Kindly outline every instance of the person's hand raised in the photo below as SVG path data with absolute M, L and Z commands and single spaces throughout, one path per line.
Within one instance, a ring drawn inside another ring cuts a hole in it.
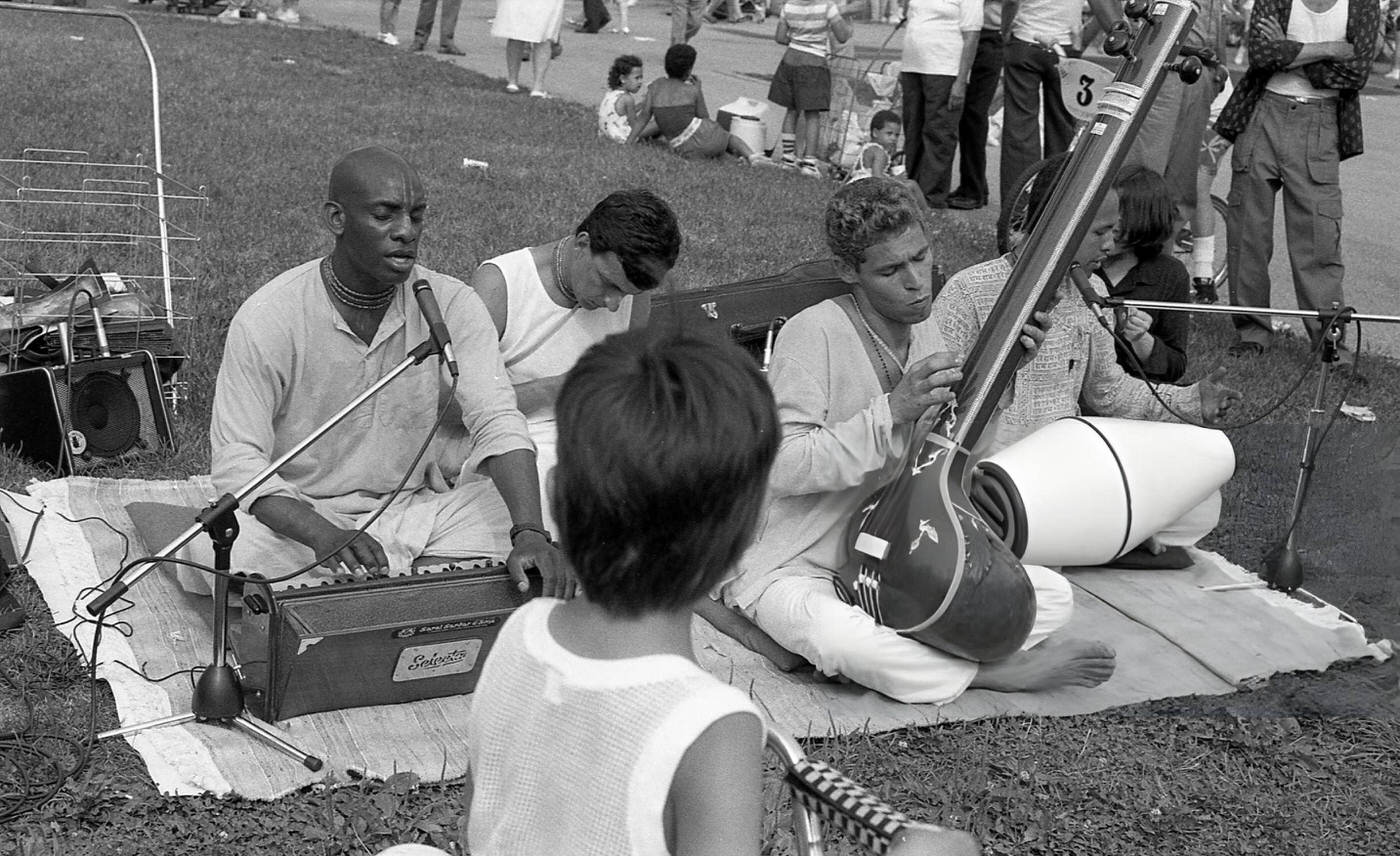
M 1122 317 L 1118 332 L 1128 343 L 1134 343 L 1148 333 L 1153 321 L 1152 317 L 1147 313 L 1134 307 L 1127 307 Z
M 889 396 L 889 406 L 895 425 L 901 425 L 916 422 L 929 408 L 946 404 L 954 399 L 953 391 L 949 387 L 962 379 L 961 356 L 942 351 L 924 358 L 911 365 Z
M 1233 404 L 1242 400 L 1242 396 L 1240 392 L 1223 384 L 1222 381 L 1227 371 L 1225 367 L 1219 367 L 1208 376 L 1200 381 L 1198 385 L 1203 420 L 1208 425 L 1215 425 L 1224 418 Z
M 1286 33 L 1274 17 L 1264 16 L 1259 18 L 1255 25 L 1261 35 L 1268 41 L 1278 41 L 1286 39 Z

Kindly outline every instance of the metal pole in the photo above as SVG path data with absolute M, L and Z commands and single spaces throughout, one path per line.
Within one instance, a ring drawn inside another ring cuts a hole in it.
M 1156 310 L 1193 312 L 1232 315 L 1269 315 L 1315 319 L 1325 322 L 1335 318 L 1344 323 L 1354 321 L 1400 324 L 1400 316 L 1357 313 L 1348 309 L 1334 310 L 1294 310 L 1263 307 L 1249 307 L 1124 299 L 1109 297 L 1103 299 L 1105 305 L 1111 307 L 1127 307 Z
M 166 214 L 163 166 L 162 136 L 158 73 L 153 54 L 147 39 L 135 20 L 125 13 L 109 9 L 94 9 L 13 3 L 8 3 L 2 8 L 12 11 L 22 11 L 94 17 L 114 18 L 125 22 L 132 28 L 144 52 L 150 73 L 154 142 L 154 163 L 156 186 L 156 197 L 162 268 L 163 293 L 167 322 L 173 329 L 175 321 L 173 306 L 173 289 L 171 277 L 168 230 Z

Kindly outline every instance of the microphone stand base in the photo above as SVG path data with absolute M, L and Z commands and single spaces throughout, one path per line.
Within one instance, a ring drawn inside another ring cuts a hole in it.
M 1298 551 L 1290 544 L 1285 542 L 1270 550 L 1264 558 L 1264 579 L 1271 588 L 1288 593 L 1300 588 L 1304 578 L 1304 567 Z

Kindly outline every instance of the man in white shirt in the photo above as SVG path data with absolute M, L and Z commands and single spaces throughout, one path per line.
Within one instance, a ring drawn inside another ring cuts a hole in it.
M 232 554 L 236 568 L 271 577 L 319 560 L 330 573 L 398 572 L 420 555 L 504 559 L 521 585 L 526 567 L 543 573 L 546 594 L 570 595 L 572 588 L 542 520 L 534 450 L 496 347 L 495 330 L 482 300 L 462 282 L 418 265 L 417 253 L 426 209 L 426 194 L 415 170 L 399 154 L 374 146 L 348 153 L 332 169 L 323 217 L 336 242 L 330 254 L 286 271 L 253 293 L 233 317 L 218 378 L 210 426 L 213 482 L 219 493 L 235 492 L 399 363 L 429 335 L 427 322 L 406 285 L 421 279 L 431 284 L 457 353 L 461 377 L 454 383 L 435 359 L 410 368 L 246 497 L 239 541 Z M 449 487 L 432 446 L 420 460 L 415 458 L 443 405 L 450 405 L 437 445 L 468 436 L 464 479 Z

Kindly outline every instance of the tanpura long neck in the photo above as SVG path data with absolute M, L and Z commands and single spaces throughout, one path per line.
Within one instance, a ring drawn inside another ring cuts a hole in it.
M 931 431 L 966 449 L 974 448 L 987 427 L 1026 350 L 1020 345 L 1021 329 L 1037 311 L 1049 306 L 1056 288 L 1068 271 L 1075 249 L 1080 245 L 1156 94 L 1181 41 L 1196 16 L 1189 0 L 1154 0 L 1152 10 L 1116 78 L 1101 95 L 1093 118 L 1082 134 L 1038 222 L 1023 245 L 1008 280 L 963 367 L 963 379 L 957 390 L 957 407 L 946 409 Z

